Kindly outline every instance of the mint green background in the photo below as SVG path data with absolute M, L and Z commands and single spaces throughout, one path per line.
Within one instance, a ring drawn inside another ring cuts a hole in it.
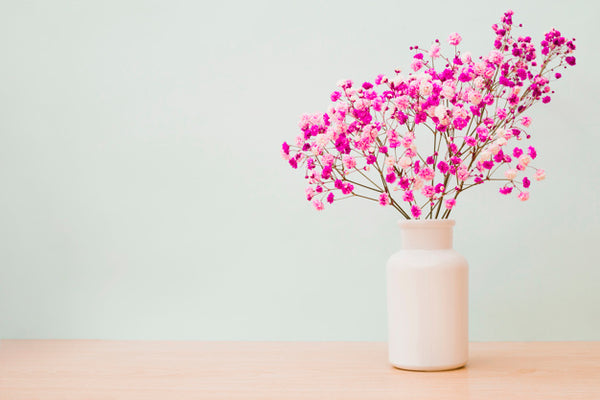
M 532 130 L 539 155 L 536 165 L 546 168 L 549 179 L 533 187 L 529 203 L 499 196 L 494 185 L 463 195 L 456 210 L 455 246 L 470 262 L 470 332 L 472 340 L 600 340 L 599 196 L 598 49 L 600 7 L 592 1 L 546 2 L 416 2 L 303 2 L 84 1 L 2 1 L 0 20 L 0 338 L 62 338 L 256 340 L 386 340 L 384 264 L 399 247 L 398 214 L 370 203 L 346 201 L 317 214 L 305 200 L 302 174 L 287 167 L 279 154 L 280 142 L 294 139 L 301 113 L 326 111 L 329 95 L 341 77 L 362 81 L 410 64 L 409 45 L 425 44 L 458 30 L 464 38 L 463 48 L 478 56 L 489 52 L 494 35 L 490 28 L 509 6 L 537 42 L 551 26 L 578 38 L 577 65 L 553 86 L 558 92 L 549 105 L 534 108 Z

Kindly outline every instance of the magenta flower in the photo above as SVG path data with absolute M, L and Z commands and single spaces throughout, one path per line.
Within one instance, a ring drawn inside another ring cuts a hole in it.
M 387 175 L 386 176 L 386 182 L 391 184 L 395 182 L 396 180 L 396 174 L 393 172 Z
M 333 203 L 334 199 L 334 194 L 331 192 L 330 192 L 327 197 L 327 202 L 331 204 Z
M 418 206 L 414 205 L 411 208 L 411 212 L 413 217 L 415 218 L 419 218 L 421 215 L 421 210 Z
M 379 198 L 379 204 L 383 206 L 389 205 L 390 203 L 390 199 L 387 193 L 381 193 L 380 197 Z
M 448 164 L 444 161 L 440 161 L 437 166 L 439 171 L 443 174 L 445 174 L 448 172 L 449 168 Z

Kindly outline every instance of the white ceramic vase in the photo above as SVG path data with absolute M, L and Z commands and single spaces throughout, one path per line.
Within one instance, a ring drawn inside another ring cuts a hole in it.
M 466 259 L 454 250 L 452 236 L 455 222 L 451 220 L 404 220 L 399 222 L 401 230 L 401 250 L 390 257 L 387 266 L 387 284 L 389 359 L 393 366 L 403 369 L 425 371 L 438 371 L 459 368 L 466 364 L 468 357 L 468 265 Z

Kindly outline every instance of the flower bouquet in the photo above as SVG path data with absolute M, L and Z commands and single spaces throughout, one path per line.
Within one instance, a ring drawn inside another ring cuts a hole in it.
M 455 206 L 458 196 L 468 189 L 490 182 L 499 185 L 499 192 L 505 196 L 516 192 L 520 201 L 528 200 L 531 182 L 545 179 L 545 171 L 531 165 L 537 154 L 536 149 L 523 143 L 531 137 L 529 130 L 532 120 L 526 113 L 534 103 L 550 103 L 553 93 L 550 82 L 561 78 L 562 69 L 575 65 L 575 39 L 567 39 L 556 29 L 549 30 L 540 44 L 540 56 L 530 36 L 513 36 L 512 10 L 503 15 L 501 23 L 492 25 L 495 36 L 492 49 L 487 55 L 476 58 L 468 52 L 459 51 L 461 36 L 457 33 L 450 34 L 448 39 L 451 55 L 442 55 L 440 41 L 436 39 L 427 51 L 416 45 L 410 48 L 414 53 L 408 75 L 397 68 L 392 76 L 379 75 L 372 81 L 357 85 L 349 79 L 338 83 L 339 89 L 331 94 L 332 105 L 326 113 L 303 115 L 299 125 L 302 132 L 293 144 L 283 143 L 282 154 L 292 168 L 305 167 L 308 184 L 306 197 L 317 210 L 322 210 L 326 204 L 353 197 L 368 199 L 385 206 L 392 206 L 406 219 L 446 219 Z M 430 143 L 432 147 L 416 147 L 419 136 Z

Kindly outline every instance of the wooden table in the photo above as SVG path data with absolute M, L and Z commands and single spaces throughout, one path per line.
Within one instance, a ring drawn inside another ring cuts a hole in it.
M 55 340 L 1 340 L 0 345 L 0 400 L 68 399 L 159 399 L 163 400 L 196 399 L 317 399 L 321 400 L 338 399 L 462 399 L 502 400 L 529 399 L 600 399 L 600 342 L 470 343 L 470 360 L 466 368 L 444 372 L 412 372 L 395 369 L 388 364 L 385 343 L 361 342 L 223 342 L 143 341 Z

